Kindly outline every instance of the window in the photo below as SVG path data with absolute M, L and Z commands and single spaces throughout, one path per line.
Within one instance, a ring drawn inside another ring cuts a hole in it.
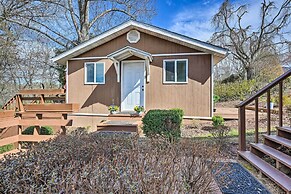
M 163 69 L 164 69 L 163 76 L 163 82 L 166 83 L 187 83 L 188 81 L 188 60 L 186 59 L 181 59 L 177 60 L 164 60 L 164 64 Z
M 98 63 L 89 62 L 87 63 L 85 63 L 85 84 L 105 84 L 105 65 L 104 63 L 96 62 Z

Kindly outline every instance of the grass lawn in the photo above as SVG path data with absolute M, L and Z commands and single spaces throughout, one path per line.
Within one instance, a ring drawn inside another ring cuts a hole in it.
M 238 131 L 237 129 L 232 128 L 227 136 L 230 138 L 233 137 L 237 137 L 239 136 Z M 200 138 L 198 137 L 204 138 L 202 137 L 206 138 L 211 137 L 211 138 L 213 137 L 211 133 L 207 133 L 205 134 L 197 134 L 197 136 L 193 136 L 194 138 L 196 137 Z M 249 136 L 253 136 L 254 138 L 255 130 L 253 129 L 250 129 L 246 130 L 246 135 Z M 260 128 L 259 129 L 259 133 L 262 134 L 266 133 L 266 129 Z M 272 128 L 271 131 L 271 132 L 275 132 L 276 130 L 276 128 Z

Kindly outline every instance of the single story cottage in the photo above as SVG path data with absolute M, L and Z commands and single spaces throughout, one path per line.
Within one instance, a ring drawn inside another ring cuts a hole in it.
M 79 112 L 72 115 L 77 123 L 84 126 L 84 122 L 89 123 L 88 117 L 93 120 L 97 117 L 106 117 L 109 113 L 108 106 L 113 105 L 120 106 L 120 111 L 126 112 L 132 111 L 136 105 L 144 106 L 145 110 L 158 109 L 180 108 L 184 110 L 185 117 L 210 118 L 213 114 L 213 66 L 223 59 L 227 54 L 227 50 L 223 48 L 151 25 L 135 21 L 128 21 L 101 34 L 53 58 L 53 61 L 67 66 L 66 83 L 66 98 L 67 103 L 77 103 L 81 106 Z

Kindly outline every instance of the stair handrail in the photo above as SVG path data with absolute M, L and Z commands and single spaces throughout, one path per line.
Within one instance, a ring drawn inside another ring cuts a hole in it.
M 6 102 L 1 108 L 3 110 L 7 110 L 7 107 L 14 102 L 15 102 L 16 98 L 16 95 L 15 95 L 7 101 Z
M 238 105 L 236 106 L 239 107 L 245 106 L 247 105 L 254 101 L 255 99 L 261 96 L 267 92 L 269 90 L 276 86 L 282 81 L 289 77 L 291 74 L 291 69 L 287 71 L 277 78 L 271 82 L 254 94 L 247 99 L 243 101 Z
M 243 101 L 239 104 L 237 105 L 238 109 L 239 121 L 238 125 L 239 135 L 239 150 L 242 151 L 246 151 L 246 116 L 245 112 L 246 110 L 246 106 L 250 104 L 251 102 L 255 101 L 255 143 L 258 143 L 259 138 L 258 137 L 259 132 L 258 134 L 259 127 L 258 123 L 259 117 L 258 112 L 259 114 L 259 97 L 267 93 L 267 134 L 270 135 L 271 127 L 271 117 L 270 98 L 271 100 L 270 94 L 271 96 L 270 90 L 276 86 L 279 85 L 279 124 L 280 128 L 283 124 L 283 81 L 289 77 L 291 76 L 291 68 L 284 73 L 280 76 L 254 94 L 247 99 Z

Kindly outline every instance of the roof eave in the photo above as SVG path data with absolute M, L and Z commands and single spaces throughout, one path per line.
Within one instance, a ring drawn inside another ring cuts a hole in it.
M 185 36 L 176 34 L 166 30 L 146 24 L 130 20 L 99 35 L 67 51 L 53 58 L 52 59 L 53 62 L 57 62 L 63 64 L 64 64 L 71 58 L 81 54 L 102 44 L 102 43 L 98 45 L 99 42 L 107 38 L 110 41 L 109 37 L 117 33 L 119 34 L 123 33 L 124 30 L 130 27 L 133 28 L 138 28 L 151 31 L 162 36 L 168 37 L 175 40 L 180 41 L 189 45 L 191 45 L 198 50 L 201 50 L 208 53 L 220 56 L 224 58 L 227 54 L 228 50 L 223 48 L 212 45 L 211 44 L 200 41 L 194 39 L 188 38 Z

